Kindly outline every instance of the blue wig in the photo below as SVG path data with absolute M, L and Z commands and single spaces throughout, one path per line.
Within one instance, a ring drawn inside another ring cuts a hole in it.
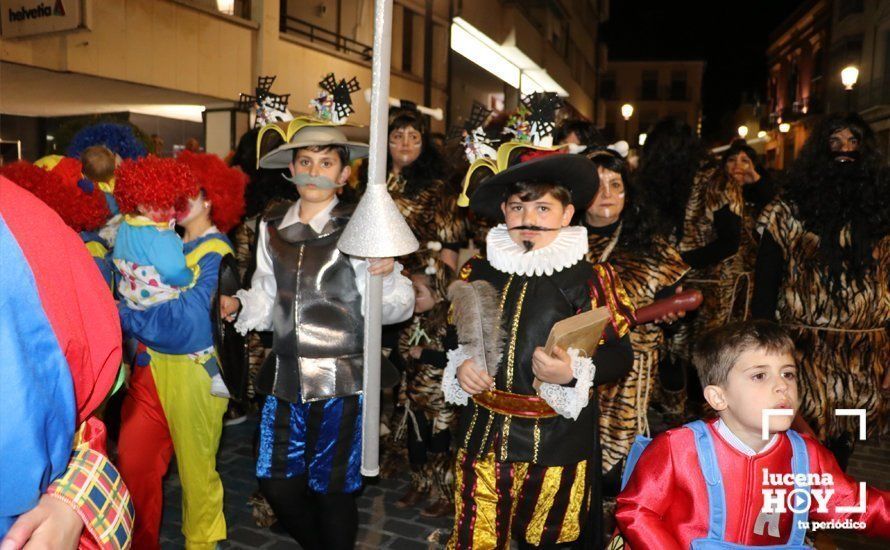
M 73 138 L 67 150 L 67 156 L 79 158 L 81 154 L 86 148 L 97 145 L 103 145 L 124 159 L 131 159 L 143 157 L 147 154 L 145 146 L 135 135 L 132 128 L 126 125 L 111 123 L 101 123 L 84 127 Z

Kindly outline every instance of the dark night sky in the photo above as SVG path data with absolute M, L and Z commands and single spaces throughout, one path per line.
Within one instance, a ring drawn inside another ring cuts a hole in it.
M 610 59 L 694 59 L 707 61 L 703 87 L 703 134 L 706 140 L 726 141 L 733 133 L 731 122 L 728 118 L 738 107 L 743 93 L 764 95 L 767 74 L 765 54 L 770 35 L 804 0 L 751 0 L 747 2 L 731 2 L 723 0 L 611 0 L 611 17 L 602 27 L 603 39 L 608 46 Z

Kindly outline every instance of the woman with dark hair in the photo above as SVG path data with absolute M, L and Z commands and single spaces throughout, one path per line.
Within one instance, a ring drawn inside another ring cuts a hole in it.
M 431 142 L 423 116 L 415 108 L 404 107 L 390 111 L 389 119 L 389 142 L 387 160 L 388 177 L 387 189 L 420 243 L 420 250 L 402 259 L 406 272 L 419 276 L 435 269 L 446 280 L 454 279 L 457 267 L 458 251 L 466 240 L 466 222 L 464 214 L 457 207 L 458 188 L 450 180 L 449 166 L 440 150 Z M 389 420 L 383 420 L 390 432 L 384 434 L 384 475 L 388 475 L 400 467 L 400 458 L 407 444 L 410 448 L 411 437 L 402 442 L 400 426 L 404 425 L 410 414 L 406 391 L 424 381 L 418 379 L 416 369 L 411 368 L 412 358 L 403 356 L 399 348 L 400 333 L 413 329 L 409 323 L 383 327 L 383 347 L 392 350 L 389 358 L 402 374 L 399 386 L 394 394 L 395 410 Z M 428 493 L 414 490 L 418 487 L 414 483 L 397 503 L 400 508 L 418 506 Z M 367 182 L 367 164 L 362 164 L 360 181 Z
M 853 447 L 851 434 L 862 420 L 836 415 L 837 408 L 864 409 L 869 436 L 888 434 L 890 375 L 890 194 L 890 177 L 876 146 L 873 131 L 858 114 L 832 114 L 816 126 L 789 172 L 789 182 L 782 194 L 765 208 L 757 226 L 762 235 L 756 263 L 753 314 L 759 318 L 776 319 L 792 332 L 799 355 L 801 404 L 800 415 L 814 426 L 819 437 L 827 443 L 844 469 Z
M 701 388 L 691 364 L 691 347 L 697 334 L 729 320 L 733 302 L 732 297 L 737 269 L 733 266 L 740 244 L 743 201 L 741 188 L 724 178 L 720 166 L 707 153 L 694 131 L 684 122 L 664 118 L 656 124 L 646 141 L 638 175 L 641 185 L 652 191 L 657 210 L 666 218 L 673 243 L 680 251 L 684 262 L 692 268 L 687 279 L 687 286 L 702 291 L 704 301 L 694 316 L 679 327 L 671 342 L 671 362 L 662 364 L 663 401 L 670 420 L 681 420 L 685 413 L 686 390 L 691 387 L 695 399 L 701 403 Z M 686 379 L 697 381 L 687 385 Z
M 680 281 L 689 269 L 665 232 L 669 226 L 655 210 L 648 190 L 629 180 L 626 161 L 613 151 L 600 149 L 587 155 L 597 167 L 600 185 L 594 200 L 583 215 L 590 246 L 587 259 L 594 263 L 608 262 L 615 268 L 633 305 L 638 309 L 680 290 Z M 602 471 L 605 477 L 604 492 L 606 496 L 617 496 L 622 464 L 628 453 L 636 435 L 649 433 L 647 412 L 656 373 L 653 369 L 659 364 L 666 347 L 665 333 L 659 325 L 648 324 L 636 327 L 631 333 L 634 355 L 634 364 L 630 374 L 618 382 L 600 388 L 600 438 L 603 458 Z M 672 323 L 676 316 L 663 320 Z
M 456 205 L 459 190 L 448 182 L 449 171 L 447 163 L 441 153 L 430 141 L 423 117 L 416 109 L 404 108 L 391 113 L 389 125 L 388 190 L 423 248 L 439 249 L 439 259 L 455 271 L 457 267 L 458 250 L 466 238 L 465 222 Z M 409 271 L 422 270 L 423 254 L 416 254 L 406 259 L 405 264 Z
M 740 189 L 743 201 L 738 253 L 730 259 L 725 271 L 733 284 L 731 294 L 723 297 L 730 300 L 728 318 L 743 319 L 749 317 L 751 297 L 753 293 L 753 273 L 759 239 L 759 235 L 756 230 L 756 224 L 762 210 L 774 197 L 775 193 L 773 180 L 765 169 L 758 164 L 759 159 L 755 150 L 742 139 L 735 139 L 723 153 L 721 157 L 722 176 L 726 187 L 733 190 Z
M 580 119 L 564 119 L 556 128 L 554 132 L 553 139 L 554 144 L 559 145 L 568 145 L 577 149 L 577 152 L 591 151 L 595 148 L 602 147 L 607 143 L 597 128 L 590 122 Z

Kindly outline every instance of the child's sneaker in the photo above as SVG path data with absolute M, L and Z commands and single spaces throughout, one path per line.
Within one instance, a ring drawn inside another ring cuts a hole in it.
M 211 388 L 210 393 L 214 396 L 228 399 L 232 397 L 231 396 L 220 374 L 218 373 L 212 377 L 211 384 Z

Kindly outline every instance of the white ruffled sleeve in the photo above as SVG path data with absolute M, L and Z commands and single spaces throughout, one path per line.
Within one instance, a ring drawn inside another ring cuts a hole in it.
M 381 323 L 385 325 L 397 324 L 410 318 L 414 312 L 414 302 L 415 296 L 411 280 L 402 275 L 403 265 L 396 261 L 392 272 L 382 278 L 382 300 Z M 355 284 L 362 298 L 362 311 L 365 312 L 366 279 L 370 265 L 367 259 L 349 258 L 355 273 Z
M 235 295 L 241 303 L 241 310 L 233 326 L 240 334 L 244 335 L 251 330 L 270 330 L 272 325 L 272 311 L 277 290 L 277 286 L 273 271 L 272 262 L 267 246 L 267 235 L 266 222 L 262 220 L 258 226 L 259 237 L 257 249 L 256 268 L 251 281 L 251 288 L 238 290 Z
M 471 358 L 470 354 L 466 352 L 462 346 L 447 352 L 447 363 L 443 375 L 443 391 L 446 402 L 461 405 L 467 405 L 470 394 L 463 389 L 456 377 L 456 370 L 464 361 Z
M 595 374 L 596 368 L 591 358 L 584 356 L 580 356 L 579 350 L 571 347 L 567 351 L 572 360 L 571 365 L 573 374 L 576 381 L 575 385 L 571 387 L 549 383 L 542 383 L 539 390 L 539 394 L 560 416 L 576 420 L 589 401 L 589 393 Z

